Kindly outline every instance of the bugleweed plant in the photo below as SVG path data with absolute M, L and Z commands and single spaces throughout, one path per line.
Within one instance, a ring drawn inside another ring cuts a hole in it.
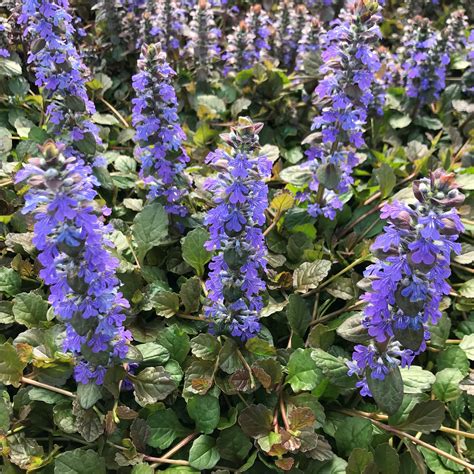
M 474 309 L 472 188 L 474 146 L 472 9 L 467 1 L 298 0 L 247 2 L 236 0 L 20 0 L 0 2 L 0 471 L 7 473 L 227 474 L 434 473 L 474 472 Z

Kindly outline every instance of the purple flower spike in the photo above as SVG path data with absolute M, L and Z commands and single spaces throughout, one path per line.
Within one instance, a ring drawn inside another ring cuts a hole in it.
M 258 333 L 260 329 L 259 314 L 263 306 L 262 298 L 260 294 L 265 288 L 265 284 L 260 275 L 266 268 L 266 250 L 262 227 L 265 223 L 265 210 L 268 204 L 268 188 L 263 180 L 271 175 L 271 162 L 264 156 L 259 155 L 259 141 L 258 134 L 262 127 L 259 123 L 254 124 L 249 118 L 240 118 L 238 125 L 221 138 L 232 148 L 229 152 L 219 149 L 208 155 L 207 162 L 219 171 L 217 177 L 208 180 L 207 187 L 213 194 L 216 207 L 208 212 L 205 222 L 209 226 L 210 238 L 206 245 L 207 250 L 218 250 L 209 265 L 210 271 L 207 283 L 209 304 L 205 307 L 205 315 L 212 320 L 212 331 L 216 333 L 228 333 L 245 341 Z
M 426 350 L 426 341 L 430 336 L 426 323 L 436 324 L 441 316 L 440 305 L 444 296 L 449 294 L 451 289 L 446 280 L 450 274 L 451 253 L 460 254 L 460 244 L 456 242 L 463 227 L 456 208 L 462 204 L 465 196 L 458 191 L 453 174 L 448 174 L 442 170 L 437 170 L 429 177 L 415 182 L 413 186 L 417 204 L 411 206 L 398 202 L 387 204 L 382 209 L 381 218 L 389 221 L 383 232 L 375 241 L 372 247 L 378 257 L 377 262 L 369 266 L 363 275 L 370 281 L 371 289 L 360 298 L 366 303 L 363 322 L 374 342 L 367 347 L 361 345 L 355 347 L 353 362 L 349 363 L 349 375 L 356 374 L 366 383 L 367 377 L 382 379 L 392 365 L 410 366 L 414 356 Z
M 49 301 L 55 313 L 66 325 L 66 336 L 63 349 L 74 354 L 76 361 L 74 373 L 76 381 L 85 384 L 90 381 L 101 385 L 107 368 L 122 361 L 127 354 L 131 334 L 122 327 L 125 317 L 123 310 L 130 306 L 118 290 L 120 282 L 115 275 L 118 262 L 107 249 L 113 246 L 107 236 L 112 229 L 103 223 L 101 210 L 97 209 L 93 200 L 97 194 L 93 188 L 97 184 L 91 169 L 83 160 L 72 157 L 67 157 L 63 154 L 64 146 L 48 142 L 41 149 L 41 156 L 31 159 L 16 176 L 16 182 L 26 181 L 30 188 L 25 197 L 24 214 L 34 214 L 36 219 L 33 242 L 39 252 L 38 259 L 43 267 L 39 275 L 50 288 Z
M 142 163 L 141 177 L 149 188 L 149 199 L 164 198 L 166 210 L 172 214 L 183 216 L 187 214 L 187 209 L 182 203 L 182 199 L 186 192 L 187 184 L 183 176 L 183 171 L 189 159 L 183 146 L 186 137 L 180 125 L 177 110 L 178 103 L 172 81 L 175 73 L 166 60 L 166 53 L 162 51 L 158 43 L 157 45 L 143 45 L 138 65 L 139 72 L 133 77 L 133 86 L 137 96 L 132 100 L 133 106 L 133 114 L 132 121 L 136 130 L 135 141 L 137 145 L 135 153 Z
M 66 144 L 65 154 L 85 158 L 95 158 L 95 165 L 100 166 L 104 161 L 95 157 L 96 147 L 102 143 L 98 134 L 98 128 L 89 118 L 95 111 L 94 103 L 88 97 L 85 83 L 89 72 L 84 63 L 73 42 L 75 33 L 68 0 L 25 0 L 22 4 L 21 13 L 18 19 L 19 24 L 25 25 L 24 35 L 30 42 L 31 47 L 28 53 L 28 63 L 33 66 L 36 80 L 36 86 L 44 88 L 44 95 L 51 100 L 46 111 L 53 134 L 59 142 Z
M 213 70 L 213 63 L 220 55 L 220 49 L 218 45 L 218 40 L 221 36 L 221 32 L 216 26 L 212 7 L 208 5 L 207 0 L 199 0 L 196 5 L 191 14 L 192 19 L 189 25 L 190 28 L 189 37 L 186 47 L 187 52 L 193 59 L 197 80 L 203 82 L 207 82 L 210 74 Z
M 322 214 L 329 219 L 334 219 L 337 210 L 341 209 L 343 204 L 340 198 L 340 194 L 347 192 L 353 181 L 351 174 L 358 161 L 354 151 L 365 145 L 363 134 L 369 108 L 374 101 L 372 89 L 375 79 L 375 73 L 380 69 L 380 61 L 375 47 L 381 35 L 377 24 L 381 19 L 378 5 L 373 3 L 370 7 L 361 1 L 355 4 L 352 12 L 342 11 L 339 18 L 334 21 L 332 29 L 322 36 L 322 58 L 324 62 L 319 71 L 324 75 L 316 90 L 320 114 L 316 116 L 311 129 L 320 131 L 322 143 L 309 149 L 306 153 L 308 157 L 307 165 L 313 173 L 309 186 L 310 190 L 315 192 L 315 200 L 308 206 L 308 212 L 315 217 Z

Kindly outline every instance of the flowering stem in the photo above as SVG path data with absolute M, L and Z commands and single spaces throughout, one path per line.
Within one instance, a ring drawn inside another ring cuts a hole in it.
M 470 470 L 474 470 L 474 465 L 467 462 L 430 444 L 425 442 L 418 438 L 398 429 L 380 422 L 363 412 L 359 412 L 342 408 L 337 411 L 352 416 L 356 416 L 368 419 L 377 427 L 394 434 L 400 438 L 412 441 L 414 443 L 434 452 L 439 455 L 444 457 Z M 471 434 L 470 432 L 465 434 Z
M 109 102 L 102 97 L 99 100 L 111 111 L 124 126 L 125 128 L 129 128 L 130 126 L 129 124 L 116 108 L 112 106 Z
M 192 433 L 186 437 L 182 440 L 175 446 L 165 453 L 161 458 L 163 460 L 169 459 L 172 456 L 191 441 L 197 437 L 199 435 L 196 433 Z M 154 464 L 150 466 L 154 469 L 161 463 L 159 462 L 155 462 Z
M 61 389 L 57 387 L 52 386 L 26 377 L 22 377 L 20 382 L 31 385 L 48 390 L 54 392 L 64 395 L 71 398 L 76 398 L 76 394 L 72 392 Z
M 237 349 L 237 354 L 242 363 L 247 371 L 249 375 L 250 382 L 250 386 L 252 389 L 256 386 L 251 367 L 250 367 L 248 363 L 244 357 L 239 349 Z
M 310 291 L 303 295 L 301 296 L 306 297 L 307 297 L 315 293 L 319 292 L 328 285 L 332 282 L 340 277 L 359 264 L 369 259 L 369 256 L 365 256 L 358 259 L 357 259 L 349 265 L 339 272 L 331 277 L 316 288 L 315 289 Z

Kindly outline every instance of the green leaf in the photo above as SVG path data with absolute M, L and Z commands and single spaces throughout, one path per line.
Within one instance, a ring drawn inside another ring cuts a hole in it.
M 260 404 L 256 405 L 250 405 L 242 410 L 238 418 L 239 424 L 243 431 L 246 435 L 255 439 L 265 436 L 272 430 L 273 413 L 264 404 Z
M 143 463 L 141 463 L 133 466 L 132 471 L 131 469 L 131 474 L 154 474 L 155 470 L 151 465 Z
M 321 349 L 316 349 L 312 351 L 311 356 L 316 365 L 331 382 L 336 385 L 343 388 L 350 388 L 354 386 L 354 382 L 347 374 L 348 368 L 344 359 L 332 355 Z
M 101 398 L 102 394 L 101 387 L 94 382 L 90 382 L 86 384 L 79 383 L 77 387 L 77 398 L 81 407 L 85 409 L 88 409 L 94 406 L 97 401 Z
M 465 351 L 459 346 L 452 346 L 439 353 L 437 360 L 437 364 L 438 370 L 442 370 L 446 368 L 456 368 L 460 370 L 463 375 L 467 375 L 469 373 L 470 363 Z
M 156 343 L 157 342 L 168 350 L 175 360 L 181 364 L 183 363 L 190 349 L 189 337 L 184 331 L 175 324 L 162 330 L 158 335 Z
M 73 413 L 76 417 L 77 429 L 79 433 L 87 442 L 91 443 L 98 439 L 102 435 L 104 431 L 104 425 L 101 419 L 97 413 L 92 409 L 85 410 L 81 408 L 77 402 L 73 402 Z
M 231 113 L 233 117 L 237 117 L 242 111 L 248 109 L 252 102 L 248 99 L 244 97 L 240 97 L 242 98 L 239 98 L 232 104 L 231 109 Z
M 0 58 L 0 77 L 5 76 L 7 77 L 18 76 L 22 74 L 22 70 L 21 65 L 14 61 L 6 58 L 1 57 L 3 58 Z
M 374 173 L 380 186 L 380 191 L 383 199 L 389 196 L 396 184 L 396 177 L 394 172 L 392 168 L 386 163 L 382 163 L 381 167 L 375 170 Z
M 249 452 L 252 447 L 252 443 L 238 426 L 233 426 L 220 432 L 219 438 L 217 440 L 216 445 L 220 455 L 222 458 L 233 463 L 239 463 L 245 460 Z
M 197 431 L 206 434 L 212 433 L 219 423 L 220 415 L 220 406 L 218 398 L 207 394 L 202 396 L 196 396 L 192 397 L 188 400 L 187 407 L 188 414 L 195 422 Z
M 444 349 L 446 340 L 449 336 L 451 325 L 451 321 L 449 317 L 443 312 L 442 318 L 434 325 L 430 323 L 427 325 L 431 335 L 430 340 L 430 346 L 440 349 Z
M 4 154 L 9 152 L 12 148 L 12 137 L 11 132 L 7 128 L 1 127 L 0 128 L 0 154 Z
M 304 186 L 310 181 L 311 177 L 311 171 L 300 166 L 301 165 L 296 165 L 283 169 L 280 173 L 280 179 L 295 186 L 300 187 Z
M 213 385 L 215 368 L 214 361 L 200 360 L 196 360 L 186 369 L 183 396 L 188 397 L 196 394 L 203 395 L 207 393 Z
M 17 294 L 20 290 L 21 286 L 21 279 L 19 274 L 13 269 L 2 266 L 0 269 L 0 292 L 1 292 L 8 296 L 13 296 Z
M 134 393 L 136 401 L 142 406 L 148 405 L 164 399 L 169 395 L 178 387 L 167 371 L 162 367 L 149 367 L 144 369 L 135 376 L 130 375 L 128 376 L 133 383 L 134 387 Z
M 403 382 L 398 365 L 390 368 L 388 373 L 383 380 L 373 378 L 370 374 L 367 377 L 368 385 L 377 404 L 380 408 L 390 415 L 395 413 L 400 406 L 403 400 Z
M 414 123 L 417 125 L 421 126 L 430 130 L 438 130 L 442 128 L 443 126 L 442 122 L 438 119 L 433 117 L 422 116 L 418 115 L 415 119 Z
M 200 120 L 211 120 L 217 118 L 221 114 L 223 114 L 226 110 L 226 106 L 223 100 L 216 96 L 212 95 L 198 95 L 196 98 L 196 111 L 197 115 Z
M 187 313 L 193 313 L 198 311 L 200 307 L 200 303 L 201 287 L 200 281 L 198 277 L 194 276 L 194 277 L 188 279 L 181 285 L 180 292 L 180 297 L 184 305 L 185 309 Z
M 253 337 L 246 342 L 245 346 L 248 351 L 258 356 L 269 356 L 276 355 L 276 351 L 275 347 L 270 344 L 266 341 L 257 337 Z
M 75 141 L 75 145 L 78 150 L 86 155 L 93 156 L 96 154 L 97 144 L 95 136 L 90 132 L 86 132 L 81 140 Z
M 296 294 L 291 294 L 288 299 L 287 315 L 290 326 L 297 335 L 303 338 L 305 334 L 311 320 L 311 313 L 305 299 L 300 296 Z
M 411 394 L 416 394 L 421 393 L 425 391 L 429 391 L 432 385 L 435 381 L 435 376 L 432 372 L 425 370 L 418 366 L 412 366 L 409 368 L 404 368 L 400 369 L 403 381 L 404 387 L 404 393 Z
M 373 464 L 374 460 L 374 455 L 366 449 L 358 448 L 354 448 L 349 457 L 347 466 L 346 471 L 347 474 L 364 474 L 366 469 L 369 465 Z
M 218 356 L 221 349 L 221 345 L 215 336 L 208 334 L 200 334 L 191 340 L 191 350 L 193 354 L 197 357 L 201 359 L 208 360 L 216 360 Z
M 21 361 L 15 347 L 7 342 L 0 345 L 0 382 L 7 385 L 11 384 L 15 386 L 19 386 L 19 383 L 23 374 L 23 370 L 27 364 Z
M 288 364 L 288 374 L 286 380 L 290 385 L 294 392 L 298 392 L 304 390 L 312 390 L 321 382 L 323 377 L 322 372 L 318 367 L 312 356 L 313 351 L 310 349 L 302 349 L 300 348 L 291 354 Z
M 427 433 L 437 431 L 440 427 L 445 417 L 445 411 L 444 404 L 436 400 L 431 400 L 419 403 L 409 414 L 408 418 L 399 427 L 407 431 L 411 431 Z
M 169 447 L 177 437 L 186 437 L 190 432 L 187 428 L 183 427 L 179 421 L 174 411 L 170 408 L 156 411 L 147 417 L 147 422 L 150 429 L 150 433 L 147 442 L 149 446 L 160 449 L 165 449 Z
M 184 261 L 190 265 L 196 272 L 198 276 L 202 276 L 204 273 L 204 265 L 209 262 L 212 256 L 211 252 L 207 251 L 204 246 L 209 239 L 209 234 L 204 228 L 196 228 L 187 234 L 182 240 L 182 254 Z
M 470 334 L 468 335 L 464 335 L 460 344 L 459 345 L 460 348 L 464 351 L 467 356 L 469 360 L 474 360 L 474 334 Z
M 339 425 L 334 435 L 338 449 L 343 455 L 349 455 L 351 451 L 357 448 L 368 448 L 372 442 L 373 434 L 373 429 L 372 424 L 369 420 L 361 418 L 351 417 L 349 418 L 344 418 L 344 422 Z
M 163 290 L 153 293 L 153 296 L 149 299 L 154 308 L 157 314 L 166 318 L 170 318 L 179 312 L 180 300 L 179 295 L 175 293 Z
M 216 465 L 220 458 L 215 439 L 206 435 L 200 435 L 193 443 L 189 453 L 189 461 L 191 466 L 199 470 L 212 469 Z
M 391 127 L 395 129 L 399 129 L 407 127 L 412 121 L 412 120 L 409 115 L 405 115 L 400 113 L 394 113 L 389 119 L 389 123 Z
M 48 305 L 47 301 L 43 300 L 42 297 L 34 293 L 20 293 L 15 296 L 13 303 L 13 312 L 16 322 L 24 325 L 29 328 L 40 327 L 44 325 L 47 321 L 47 317 Z
M 170 354 L 168 350 L 164 347 L 162 345 L 150 342 L 151 343 L 140 344 L 134 347 L 142 354 L 142 358 L 139 363 L 143 366 L 155 366 L 163 364 L 170 359 Z
M 306 293 L 308 290 L 317 288 L 319 284 L 328 274 L 331 267 L 331 262 L 327 260 L 316 260 L 313 262 L 304 262 L 300 267 L 296 269 L 293 275 L 293 285 L 298 293 L 299 292 Z
M 54 474 L 106 474 L 105 458 L 101 456 L 95 451 L 91 449 L 80 449 L 70 450 L 60 454 L 55 458 L 54 465 Z
M 437 373 L 435 381 L 432 388 L 433 392 L 437 399 L 446 402 L 455 400 L 460 394 L 459 384 L 464 377 L 462 373 L 459 369 L 451 368 L 446 368 Z
M 368 333 L 367 329 L 363 326 L 362 321 L 364 317 L 363 313 L 359 312 L 343 321 L 343 323 L 338 327 L 336 331 L 339 336 L 349 341 L 356 343 L 363 343 L 369 341 L 371 337 Z
M 384 474 L 400 474 L 400 460 L 397 451 L 393 447 L 386 443 L 378 445 L 375 449 L 375 461 L 380 472 Z
M 147 252 L 154 247 L 159 245 L 167 239 L 168 235 L 168 216 L 165 210 L 161 204 L 155 202 L 144 207 L 142 211 L 135 216 L 132 230 L 134 239 L 137 246 L 137 251 L 139 258 L 143 259 Z

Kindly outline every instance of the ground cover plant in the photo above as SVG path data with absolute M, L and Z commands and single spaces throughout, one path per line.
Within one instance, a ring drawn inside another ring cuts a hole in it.
M 474 39 L 470 1 L 261 0 L 5 0 L 0 3 L 0 443 L 2 473 L 216 473 L 449 473 L 474 472 L 474 296 L 472 191 L 474 187 Z

